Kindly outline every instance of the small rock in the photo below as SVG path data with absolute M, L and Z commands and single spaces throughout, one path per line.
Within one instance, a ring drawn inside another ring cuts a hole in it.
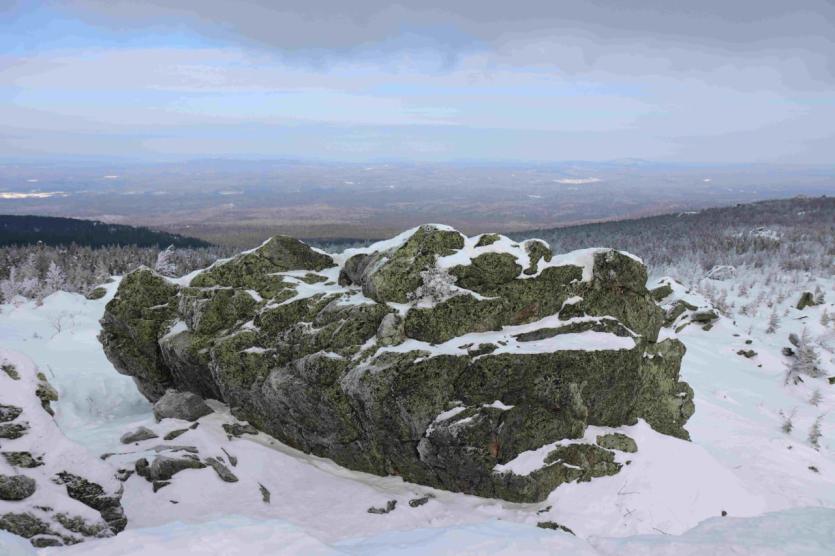
M 143 426 L 142 426 L 134 430 L 121 435 L 120 442 L 124 444 L 129 444 L 154 438 L 158 438 L 158 435 L 148 428 Z
M 169 390 L 154 404 L 153 411 L 155 416 L 158 421 L 164 418 L 175 418 L 190 421 L 195 421 L 200 418 L 213 412 L 200 396 L 190 392 L 180 392 L 173 390 Z
M 737 350 L 737 355 L 743 356 L 750 359 L 756 356 L 757 356 L 757 352 L 753 350 L 739 350 L 738 352 Z
M 596 439 L 596 443 L 602 448 L 618 450 L 623 452 L 634 453 L 638 450 L 636 442 L 633 439 L 626 435 L 621 433 L 609 433 L 611 434 L 599 435 Z
M 155 493 L 166 486 L 170 485 L 172 483 L 169 481 L 161 481 L 157 480 L 152 482 L 153 492 Z
M 16 406 L 0 404 L 0 423 L 12 421 L 18 417 L 22 412 L 22 408 Z
M 387 503 L 385 508 L 373 507 L 369 508 L 366 512 L 373 514 L 385 514 L 389 513 L 395 509 L 397 502 L 396 500 L 389 500 Z
M 152 480 L 157 481 L 165 481 L 170 479 L 177 473 L 186 469 L 201 469 L 206 467 L 204 463 L 187 458 L 175 458 L 164 456 L 156 456 L 154 460 L 149 467 L 149 475 Z
M 245 434 L 258 434 L 258 430 L 248 423 L 244 424 L 240 423 L 233 423 L 231 424 L 223 424 L 222 426 L 228 435 L 235 437 L 239 437 Z
M 796 306 L 797 310 L 802 310 L 810 306 L 814 306 L 818 304 L 813 293 L 808 291 L 803 291 Z
M 745 340 L 745 344 L 748 345 L 752 344 L 754 342 L 750 339 L 746 339 L 748 340 Z
M 23 500 L 34 494 L 36 487 L 36 483 L 34 479 L 23 475 L 16 475 L 10 476 L 4 475 L 0 475 L 0 500 L 11 501 L 18 501 Z
M 116 473 L 116 478 L 123 482 L 127 481 L 135 472 L 134 470 L 119 468 Z
M 575 535 L 573 531 L 567 527 L 556 522 L 550 521 L 546 521 L 542 522 L 538 522 L 537 527 L 544 529 L 559 530 Z
M 225 482 L 238 482 L 238 477 L 228 469 L 225 465 L 215 458 L 209 457 L 211 458 L 206 458 L 205 463 L 212 467 L 215 471 L 221 480 Z
M 782 350 L 782 355 L 789 357 L 793 356 L 795 355 L 795 351 L 790 347 L 783 347 Z
M 728 515 L 727 512 L 728 511 L 722 510 L 721 512 L 721 516 L 724 517 Z
M 18 452 L 1 452 L 8 464 L 14 467 L 25 468 L 35 468 L 44 465 L 43 460 L 43 456 L 34 456 L 29 452 L 22 451 Z
M 154 452 L 158 453 L 166 451 L 175 452 L 187 452 L 191 454 L 195 454 L 199 453 L 198 449 L 194 446 L 180 445 L 159 445 L 152 448 Z
M 820 472 L 818 468 L 815 466 L 812 465 L 808 466 L 808 469 L 816 473 L 818 473 Z
M 25 435 L 29 429 L 28 423 L 4 423 L 0 425 L 0 439 L 16 439 Z
M 16 380 L 20 380 L 20 376 L 14 364 L 10 363 L 3 363 L 0 367 L 11 379 Z
M 793 345 L 793 346 L 798 347 L 800 341 L 798 335 L 795 333 L 790 333 L 788 337 L 789 342 Z
M 540 514 L 546 513 L 552 509 L 552 506 L 550 505 L 537 511 L 537 515 L 542 515 Z
M 271 494 L 269 490 L 263 485 L 259 482 L 259 489 L 262 497 L 262 501 L 265 503 L 269 504 L 271 499 Z
M 710 323 L 719 318 L 716 312 L 712 310 L 700 310 L 692 313 L 691 317 L 691 321 L 699 323 Z
M 107 294 L 107 290 L 103 287 L 97 287 L 85 295 L 86 299 L 91 300 L 97 300 L 103 298 Z
M 835 385 L 835 376 L 832 376 L 827 378 L 828 382 L 831 385 Z
M 431 496 L 424 496 L 422 497 L 409 500 L 409 506 L 415 508 L 413 507 L 417 507 L 421 506 L 425 504 L 429 501 L 430 497 Z
M 229 453 L 225 449 L 221 447 L 221 449 L 223 452 L 227 457 L 230 463 L 233 467 L 237 466 L 237 464 L 238 460 L 236 456 L 234 456 Z
M 169 441 L 175 439 L 183 434 L 187 432 L 192 429 L 187 428 L 185 429 L 177 429 L 172 431 L 168 433 L 164 436 L 164 440 Z

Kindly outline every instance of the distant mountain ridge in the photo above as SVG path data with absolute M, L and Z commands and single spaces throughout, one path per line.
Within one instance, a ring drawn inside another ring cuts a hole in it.
M 144 227 L 105 223 L 100 221 L 69 218 L 26 215 L 0 215 L 0 246 L 34 244 L 40 242 L 47 245 L 68 245 L 73 243 L 91 247 L 101 247 L 115 245 L 134 245 L 142 247 L 153 247 L 164 248 L 170 245 L 181 248 L 206 247 L 213 245 L 203 240 L 166 232 L 157 231 Z

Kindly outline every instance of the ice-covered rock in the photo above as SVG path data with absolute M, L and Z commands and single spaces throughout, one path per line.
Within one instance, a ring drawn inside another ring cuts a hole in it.
M 621 466 L 612 452 L 591 442 L 554 447 L 539 467 L 521 475 L 506 465 L 521 454 L 566 439 L 580 439 L 589 424 L 615 427 L 644 420 L 659 432 L 687 439 L 684 425 L 694 410 L 691 388 L 677 376 L 685 347 L 675 339 L 657 340 L 665 316 L 646 287 L 646 268 L 635 256 L 609 249 L 588 249 L 557 256 L 540 239 L 518 243 L 496 234 L 467 237 L 446 226 L 425 225 L 375 245 L 331 256 L 291 238 L 275 237 L 259 247 L 185 279 L 171 280 L 145 267 L 125 276 L 104 314 L 100 339 L 116 369 L 133 377 L 150 401 L 168 398 L 170 388 L 226 402 L 237 417 L 305 452 L 327 457 L 346 467 L 447 489 L 517 501 L 539 501 L 561 483 L 617 473 Z

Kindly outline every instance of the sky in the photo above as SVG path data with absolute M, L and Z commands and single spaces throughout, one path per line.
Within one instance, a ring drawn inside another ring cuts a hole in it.
M 305 158 L 326 160 L 497 161 L 598 161 L 631 158 L 669 162 L 832 164 L 835 151 L 835 3 L 830 0 L 630 0 L 570 0 L 491 2 L 483 0 L 353 1 L 82 0 L 44 1 L 0 0 L 0 159 L 96 157 L 135 160 L 164 160 L 209 157 L 248 158 Z

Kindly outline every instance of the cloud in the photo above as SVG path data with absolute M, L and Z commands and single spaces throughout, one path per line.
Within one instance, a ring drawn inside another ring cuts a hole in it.
M 827 161 L 835 136 L 835 63 L 835 6 L 824 0 L 796 3 L 768 0 L 752 3 L 706 0 L 696 3 L 639 0 L 634 2 L 597 1 L 496 3 L 470 1 L 378 2 L 162 0 L 66 0 L 32 13 L 22 1 L 7 11 L 21 23 L 8 24 L 16 33 L 37 36 L 39 19 L 50 21 L 50 41 L 65 27 L 74 40 L 70 46 L 34 41 L 34 48 L 4 48 L 0 57 L 0 143 L 12 151 L 57 149 L 61 132 L 78 139 L 78 150 L 137 153 L 296 155 L 306 151 L 349 157 L 575 159 L 635 157 L 696 161 L 761 160 Z

